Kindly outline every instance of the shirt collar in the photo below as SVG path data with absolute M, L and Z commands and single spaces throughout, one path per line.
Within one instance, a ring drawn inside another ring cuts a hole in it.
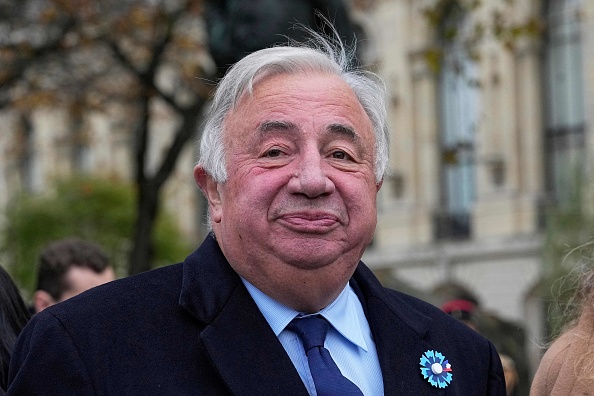
M 298 312 L 273 299 L 261 291 L 246 280 L 242 278 L 241 279 L 258 307 L 269 324 L 277 337 L 298 313 Z
M 338 298 L 328 306 L 320 311 L 321 315 L 328 320 L 337 331 L 350 341 L 364 350 L 368 350 L 366 342 L 365 342 L 359 316 L 356 308 L 360 301 L 352 288 L 348 282 Z
M 349 283 L 345 287 L 338 297 L 329 305 L 321 310 L 318 314 L 322 315 L 339 333 L 351 342 L 366 351 L 368 350 L 364 337 L 359 317 L 357 313 L 357 304 L 361 304 Z M 241 278 L 248 291 L 277 337 L 296 316 L 303 314 L 273 299 L 261 291 L 246 280 Z

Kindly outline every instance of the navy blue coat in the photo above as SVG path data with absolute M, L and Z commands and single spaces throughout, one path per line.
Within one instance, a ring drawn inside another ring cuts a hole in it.
M 284 395 L 307 396 L 307 391 L 285 351 L 237 275 L 230 266 L 212 237 L 208 237 L 200 247 L 182 263 L 165 267 L 103 285 L 43 311 L 32 319 L 19 338 L 10 367 L 8 395 Z M 383 288 L 367 267 L 360 263 L 351 281 L 364 307 L 376 344 L 383 375 L 385 395 L 486 395 L 505 396 L 503 373 L 498 354 L 490 342 L 432 305 L 395 291 Z M 446 356 L 452 366 L 453 379 L 445 389 L 434 388 L 421 374 L 420 359 L 426 350 L 435 350 Z

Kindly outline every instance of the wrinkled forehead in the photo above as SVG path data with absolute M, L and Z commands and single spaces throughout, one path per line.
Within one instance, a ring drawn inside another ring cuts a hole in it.
M 308 70 L 293 72 L 280 71 L 272 69 L 263 71 L 255 75 L 253 79 L 238 93 L 227 115 L 240 111 L 243 104 L 253 97 L 258 88 L 273 79 L 278 86 L 283 87 L 290 80 L 293 82 L 299 79 L 307 80 L 313 78 L 319 81 L 324 80 L 330 82 L 335 86 L 339 86 L 352 94 L 352 102 L 358 106 L 362 106 L 362 104 L 352 87 L 343 79 L 341 75 L 333 72 L 314 70 Z M 309 97 L 311 91 L 301 91 L 305 97 Z
M 350 108 L 358 110 L 364 110 L 360 113 L 367 120 L 369 120 L 361 102 L 352 88 L 340 75 L 334 73 L 314 71 L 304 71 L 292 73 L 268 71 L 256 75 L 250 84 L 244 88 L 237 97 L 226 118 L 234 114 L 243 113 L 245 107 L 265 101 L 271 103 L 289 106 L 287 110 L 291 110 L 289 102 L 294 99 L 296 105 L 310 101 L 333 102 L 336 108 Z M 351 115 L 353 116 L 358 113 L 358 111 Z
M 370 145 L 374 145 L 375 139 L 372 123 L 352 88 L 339 76 L 330 73 L 285 73 L 269 75 L 254 82 L 252 91 L 246 91 L 234 109 L 227 114 L 224 127 L 224 139 L 229 143 L 241 136 L 247 139 L 254 135 L 267 136 L 284 131 L 285 136 L 295 136 L 302 131 L 315 131 L 320 137 L 323 131 L 328 136 L 347 136 L 363 145 L 371 152 Z

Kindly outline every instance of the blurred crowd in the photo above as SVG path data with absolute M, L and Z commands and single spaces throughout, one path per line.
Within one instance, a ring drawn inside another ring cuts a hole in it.
M 115 279 L 115 273 L 103 248 L 92 242 L 76 238 L 68 238 L 53 242 L 46 246 L 39 256 L 37 269 L 37 285 L 32 297 L 31 305 L 27 306 L 23 299 L 17 286 L 6 271 L 0 266 L 0 395 L 3 395 L 7 387 L 9 362 L 12 349 L 20 332 L 31 316 L 53 305 L 75 296 L 87 290 Z

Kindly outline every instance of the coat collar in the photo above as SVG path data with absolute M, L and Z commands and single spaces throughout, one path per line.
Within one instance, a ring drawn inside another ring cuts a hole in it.
M 214 237 L 209 235 L 197 251 L 186 259 L 183 266 L 183 280 L 179 303 L 184 308 L 199 321 L 204 324 L 200 337 L 213 365 L 229 388 L 232 394 L 276 395 L 290 393 L 297 396 L 307 396 L 308 393 L 290 359 L 238 276 L 232 269 L 223 255 Z
M 241 282 L 239 277 L 231 267 L 221 251 L 218 244 L 213 235 L 209 234 L 198 249 L 185 259 L 183 266 L 182 286 L 179 300 L 179 304 L 202 323 L 210 323 L 225 306 L 232 292 L 239 287 Z

